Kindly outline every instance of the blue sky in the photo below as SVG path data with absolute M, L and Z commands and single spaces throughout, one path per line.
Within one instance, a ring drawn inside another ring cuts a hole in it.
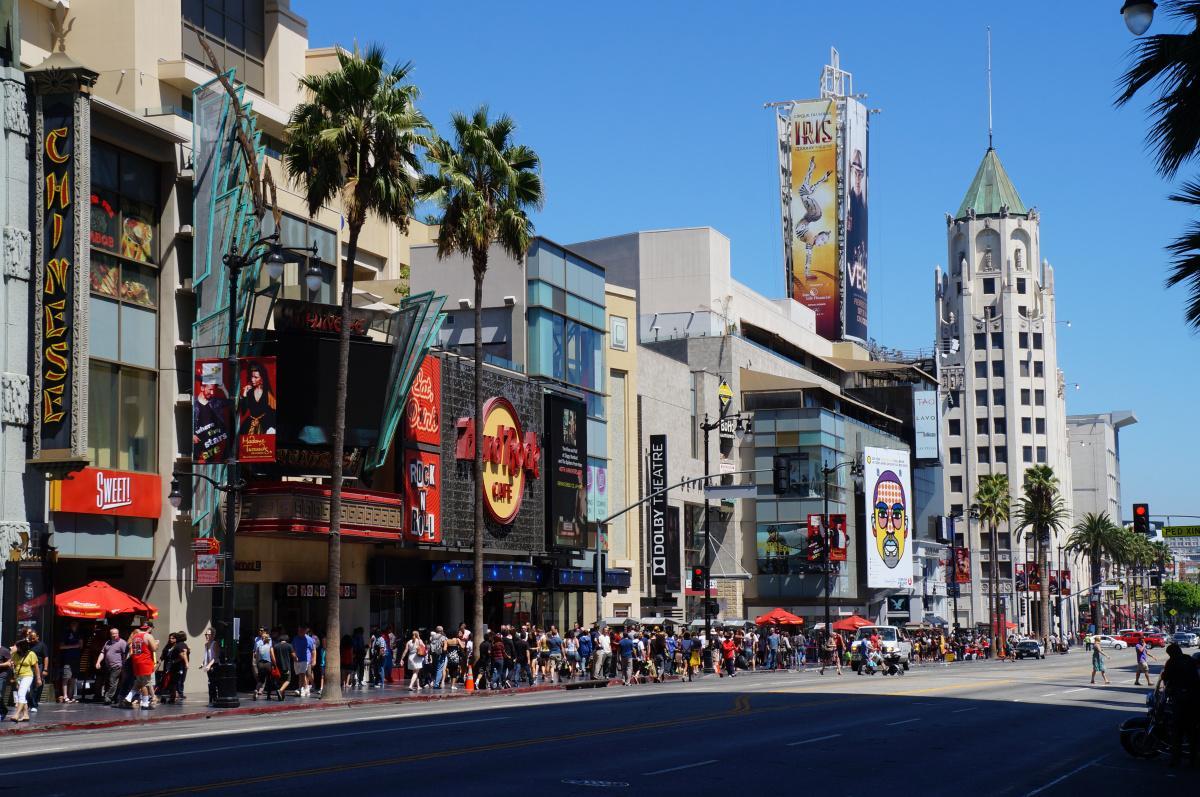
M 885 345 L 909 350 L 932 345 L 932 269 L 946 261 L 944 213 L 956 210 L 986 149 L 985 27 L 992 25 L 996 148 L 1024 201 L 1042 211 L 1042 254 L 1055 267 L 1060 319 L 1072 320 L 1071 329 L 1060 327 L 1059 355 L 1069 388 L 1069 414 L 1132 408 L 1140 420 L 1122 434 L 1123 500 L 1151 502 L 1152 513 L 1200 513 L 1200 501 L 1187 465 L 1200 441 L 1194 424 L 1200 339 L 1182 324 L 1183 290 L 1165 290 L 1166 244 L 1188 220 L 1188 214 L 1165 199 L 1171 188 L 1156 175 L 1144 143 L 1145 101 L 1118 111 L 1111 103 L 1132 40 L 1119 17 L 1120 0 L 1079 0 L 988 8 L 978 3 L 802 2 L 485 3 L 415 4 L 357 0 L 294 0 L 293 7 L 308 19 L 312 46 L 380 41 L 395 60 L 413 60 L 422 109 L 443 130 L 451 112 L 486 104 L 517 119 L 519 140 L 537 149 L 543 160 L 547 205 L 536 217 L 537 232 L 564 243 L 639 229 L 711 225 L 731 238 L 734 277 L 770 297 L 783 295 L 772 119 L 763 102 L 813 96 L 832 45 L 873 109 L 870 166 L 870 334 Z M 1174 24 L 1160 17 L 1151 32 L 1170 30 Z

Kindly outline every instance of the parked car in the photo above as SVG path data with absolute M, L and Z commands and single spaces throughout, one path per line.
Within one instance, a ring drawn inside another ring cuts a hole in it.
M 1134 630 L 1115 635 L 1131 647 L 1135 645 L 1140 641 L 1145 641 L 1148 647 L 1153 648 L 1157 647 L 1161 648 L 1166 646 L 1167 642 L 1165 637 L 1161 634 L 1152 632 L 1146 632 Z
M 1098 645 L 1103 649 L 1109 649 L 1120 650 L 1129 647 L 1127 643 L 1122 639 L 1108 635 L 1095 635 L 1093 643 Z
M 1182 647 L 1195 647 L 1198 643 L 1198 635 L 1194 633 L 1185 631 L 1178 631 L 1171 636 L 1171 640 Z
M 1041 643 L 1035 640 L 1029 639 L 1017 642 L 1014 648 L 1016 659 L 1022 659 L 1028 657 L 1039 659 L 1045 659 L 1045 649 Z

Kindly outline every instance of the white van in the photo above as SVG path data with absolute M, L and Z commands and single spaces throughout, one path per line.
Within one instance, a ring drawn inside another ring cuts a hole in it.
M 912 644 L 905 631 L 892 626 L 865 626 L 858 629 L 851 647 L 851 665 L 853 670 L 857 671 L 861 657 L 858 652 L 860 640 L 869 640 L 873 634 L 878 635 L 883 652 L 899 652 L 901 659 L 901 665 L 904 670 L 908 670 L 912 649 Z

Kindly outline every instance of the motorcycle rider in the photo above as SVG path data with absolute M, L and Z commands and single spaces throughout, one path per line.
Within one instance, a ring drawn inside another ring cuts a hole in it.
M 1185 735 L 1189 737 L 1191 764 L 1196 765 L 1200 751 L 1200 671 L 1192 658 L 1184 654 L 1179 644 L 1173 643 L 1166 647 L 1168 657 L 1160 676 L 1160 681 L 1164 686 L 1168 698 L 1174 705 L 1172 728 L 1171 765 L 1178 765 L 1181 755 L 1182 743 Z

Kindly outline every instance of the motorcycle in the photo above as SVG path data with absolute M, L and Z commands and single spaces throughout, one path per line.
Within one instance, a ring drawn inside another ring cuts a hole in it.
M 1151 759 L 1171 752 L 1171 728 L 1174 708 L 1160 682 L 1153 691 L 1146 696 L 1147 716 L 1131 718 L 1122 723 L 1119 729 L 1120 743 L 1127 753 L 1133 757 L 1143 759 Z M 1182 753 L 1186 758 L 1190 753 L 1188 740 L 1184 739 Z

